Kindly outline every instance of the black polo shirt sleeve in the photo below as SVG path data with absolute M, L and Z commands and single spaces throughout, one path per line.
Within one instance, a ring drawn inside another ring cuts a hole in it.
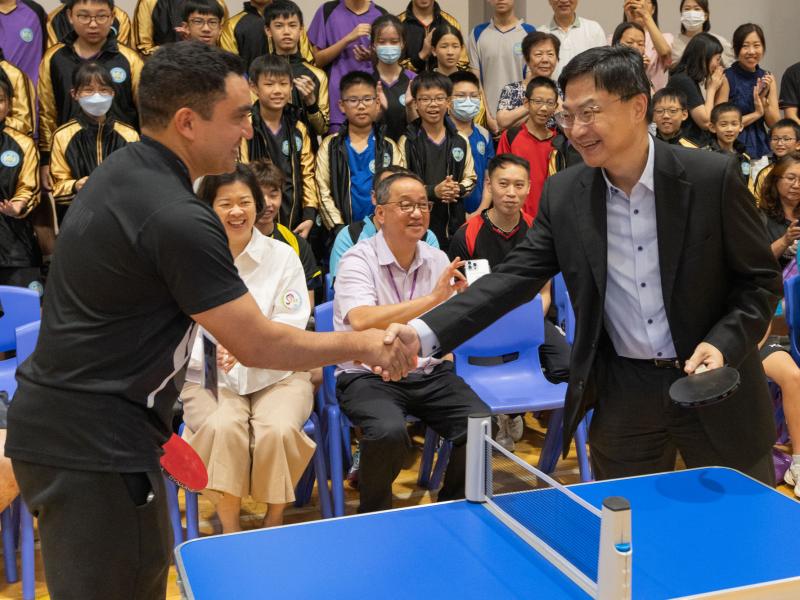
M 781 83 L 779 100 L 780 108 L 784 109 L 792 107 L 797 108 L 800 104 L 800 63 L 797 63 L 785 71 Z
M 703 97 L 698 84 L 692 80 L 689 76 L 684 73 L 680 73 L 670 77 L 668 85 L 671 88 L 682 91 L 686 96 L 688 109 L 691 110 L 706 103 Z
M 462 260 L 471 260 L 466 243 L 466 226 L 462 225 L 455 233 L 451 239 L 448 249 L 448 255 L 451 261 L 458 257 Z

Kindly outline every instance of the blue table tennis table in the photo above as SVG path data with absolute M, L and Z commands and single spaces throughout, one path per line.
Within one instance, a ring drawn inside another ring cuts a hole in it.
M 458 501 L 192 540 L 176 548 L 176 562 L 186 597 L 199 600 L 355 598 L 386 599 L 432 598 L 537 599 L 585 598 L 590 597 L 480 504 Z M 800 562 L 795 543 L 800 539 L 800 503 L 732 469 L 707 468 L 574 485 L 568 488 L 598 508 L 607 496 L 623 496 L 631 502 L 633 561 L 632 598 L 651 600 L 699 595 L 730 588 L 744 588 L 729 598 L 799 598 Z M 772 581 L 784 582 L 768 592 L 753 587 Z

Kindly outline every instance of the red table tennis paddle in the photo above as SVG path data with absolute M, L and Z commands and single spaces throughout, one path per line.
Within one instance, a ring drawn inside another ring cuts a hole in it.
M 162 447 L 164 453 L 160 459 L 162 471 L 177 485 L 191 492 L 198 492 L 206 488 L 208 481 L 208 476 L 206 468 L 202 460 L 193 448 L 178 435 L 173 433 L 169 440 Z
M 697 368 L 696 373 L 677 380 L 670 386 L 669 394 L 673 403 L 686 408 L 694 408 L 708 406 L 723 401 L 734 393 L 738 389 L 740 382 L 740 374 L 734 367 L 724 366 L 719 368 L 708 370 L 701 370 L 702 366 Z

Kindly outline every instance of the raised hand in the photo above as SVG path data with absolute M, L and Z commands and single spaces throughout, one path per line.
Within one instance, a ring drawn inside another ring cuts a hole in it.
M 460 259 L 460 257 L 456 257 L 441 274 L 433 291 L 438 302 L 443 302 L 450 298 L 453 294 L 461 291 L 468 286 L 465 275 L 459 269 L 464 266 L 466 261 Z
M 301 75 L 293 80 L 294 86 L 297 90 L 301 98 L 306 106 L 313 106 L 318 101 L 315 92 L 315 86 L 311 78 L 305 75 Z

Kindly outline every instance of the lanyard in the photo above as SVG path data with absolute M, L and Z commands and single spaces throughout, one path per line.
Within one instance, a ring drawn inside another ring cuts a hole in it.
M 397 298 L 399 303 L 404 302 L 394 280 L 393 269 L 392 271 L 391 265 L 386 265 L 387 270 L 389 273 L 390 278 L 390 282 Z M 409 301 L 413 299 L 414 294 L 416 286 L 419 269 L 414 272 L 411 289 L 410 295 L 408 299 Z

